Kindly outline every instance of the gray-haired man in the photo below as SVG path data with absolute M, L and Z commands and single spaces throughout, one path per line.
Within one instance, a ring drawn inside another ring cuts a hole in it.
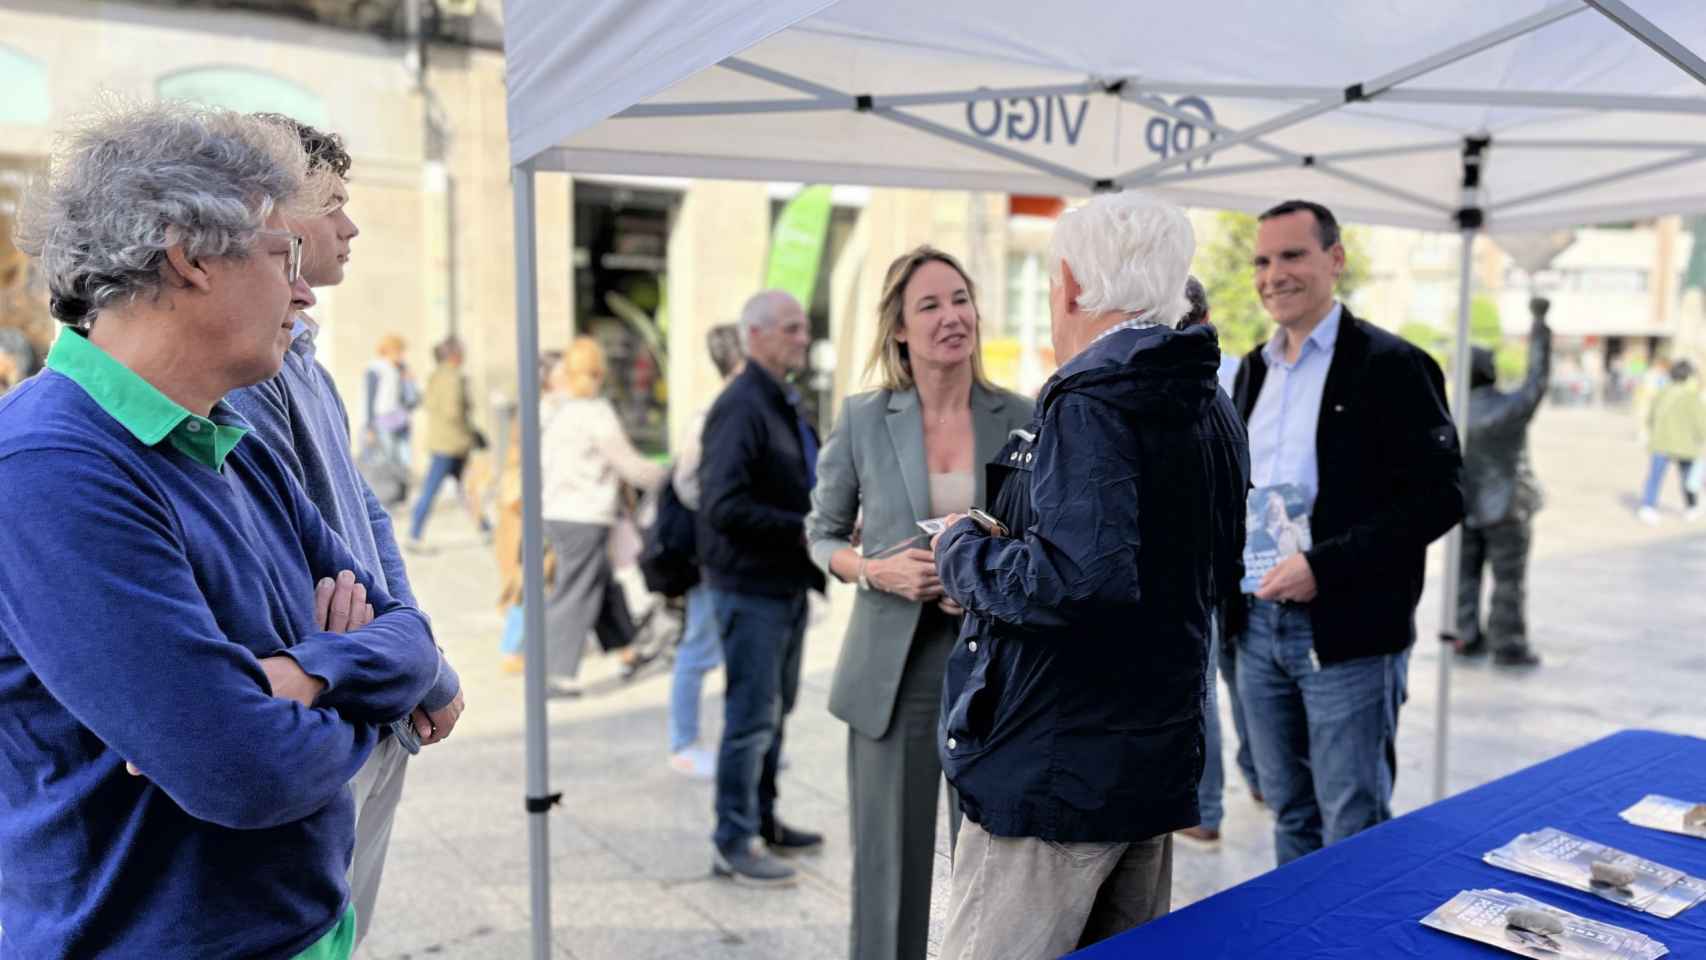
M 777 765 L 781 752 L 784 718 L 793 706 L 798 688 L 808 589 L 824 590 L 824 578 L 807 553 L 804 526 L 815 476 L 819 439 L 801 411 L 799 394 L 786 379 L 805 368 L 810 332 L 803 309 L 789 294 L 769 290 L 750 299 L 742 313 L 741 334 L 749 363 L 725 388 L 709 412 L 702 436 L 698 541 L 705 587 L 724 652 L 727 682 L 724 731 L 717 764 L 713 872 L 740 882 L 771 885 L 792 882 L 794 871 L 752 844 L 760 836 L 771 852 L 792 853 L 821 846 L 821 835 L 787 827 L 775 815 Z
M 349 782 L 372 754 L 382 724 L 418 705 L 440 671 L 428 622 L 362 567 L 305 496 L 288 467 L 221 398 L 233 390 L 275 376 L 290 340 L 292 314 L 315 301 L 300 275 L 302 240 L 285 214 L 323 208 L 295 135 L 235 113 L 160 103 L 110 108 L 75 130 L 20 226 L 20 247 L 38 259 L 63 331 L 42 372 L 0 400 L 0 527 L 21 534 L 0 539 L 0 738 L 8 747 L 0 771 L 1 920 L 6 957 L 348 958 L 356 929 L 345 875 L 355 834 Z

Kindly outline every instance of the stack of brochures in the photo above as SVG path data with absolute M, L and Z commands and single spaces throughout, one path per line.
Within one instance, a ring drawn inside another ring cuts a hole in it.
M 1486 863 L 1564 885 L 1666 919 L 1673 917 L 1706 899 L 1706 881 L 1663 865 L 1549 827 L 1536 832 L 1521 834 L 1511 842 L 1483 856 Z
M 1638 826 L 1706 839 L 1706 803 L 1696 803 L 1659 795 L 1648 795 L 1635 805 L 1621 812 L 1622 819 Z
M 1550 960 L 1655 960 L 1669 953 L 1665 945 L 1643 934 L 1578 916 L 1525 896 L 1491 889 L 1463 891 L 1420 921 L 1428 927 L 1503 949 L 1515 955 Z

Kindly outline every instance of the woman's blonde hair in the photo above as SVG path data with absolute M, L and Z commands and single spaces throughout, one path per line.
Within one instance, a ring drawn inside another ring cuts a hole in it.
M 911 390 L 914 381 L 908 347 L 896 335 L 904 328 L 905 290 L 918 269 L 929 262 L 939 262 L 953 269 L 964 281 L 976 318 L 973 331 L 974 348 L 971 357 L 973 377 L 978 385 L 988 388 L 990 383 L 984 371 L 981 358 L 981 314 L 977 306 L 975 284 L 957 260 L 949 254 L 926 244 L 917 247 L 893 261 L 887 270 L 880 301 L 877 337 L 865 371 L 866 377 L 876 372 L 878 387 L 892 391 Z
M 565 374 L 564 380 L 568 394 L 572 397 L 585 399 L 599 396 L 604 386 L 607 367 L 606 355 L 598 341 L 591 336 L 579 336 L 574 339 L 564 354 L 561 364 Z

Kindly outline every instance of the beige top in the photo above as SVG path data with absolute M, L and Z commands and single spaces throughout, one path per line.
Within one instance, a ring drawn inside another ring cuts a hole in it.
M 542 510 L 544 519 L 607 526 L 613 525 L 618 516 L 619 480 L 649 490 L 660 485 L 668 470 L 639 453 L 630 443 L 610 402 L 603 398 L 546 398 L 541 402 L 541 456 Z
M 975 493 L 975 475 L 969 471 L 944 473 L 930 473 L 929 478 L 931 512 L 934 517 L 941 517 L 956 513 L 964 513 L 972 507 Z

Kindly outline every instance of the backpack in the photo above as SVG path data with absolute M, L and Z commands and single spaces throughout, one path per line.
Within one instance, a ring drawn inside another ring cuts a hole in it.
M 637 565 L 648 590 L 666 597 L 681 597 L 699 582 L 700 574 L 696 551 L 695 513 L 684 505 L 675 493 L 672 480 L 666 480 L 659 491 L 653 521 L 645 530 Z

